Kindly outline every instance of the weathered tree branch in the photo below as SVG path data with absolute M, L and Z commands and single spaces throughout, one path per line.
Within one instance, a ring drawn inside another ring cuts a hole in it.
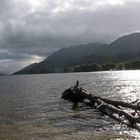
M 124 119 L 128 121 L 131 126 L 136 126 L 137 123 L 140 123 L 140 117 L 138 113 L 137 116 L 135 116 L 138 111 L 140 108 L 139 103 L 136 105 L 134 104 L 121 101 L 115 101 L 105 98 L 103 98 L 89 94 L 88 94 L 80 88 L 70 88 L 66 90 L 65 90 L 63 94 L 62 93 L 62 98 L 69 100 L 73 102 L 83 102 L 84 100 L 88 100 L 89 102 L 90 103 L 86 105 L 91 105 L 95 107 L 101 111 L 102 112 L 110 116 L 114 117 L 120 121 L 124 121 L 122 120 Z M 130 114 L 132 113 L 125 112 L 127 111 L 122 109 L 124 108 L 128 108 L 132 109 L 134 113 Z M 119 115 L 117 116 L 119 117 L 115 117 L 115 114 Z M 135 102 L 136 104 L 136 101 Z M 122 117 L 123 115 L 123 118 Z

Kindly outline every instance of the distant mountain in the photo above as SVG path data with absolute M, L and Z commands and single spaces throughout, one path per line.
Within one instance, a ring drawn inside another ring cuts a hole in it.
M 110 46 L 109 53 L 111 54 L 115 54 L 119 53 L 117 54 L 124 53 L 133 53 L 131 52 L 135 53 L 140 52 L 140 33 L 134 33 L 129 35 L 123 36 L 121 37 L 111 43 Z
M 89 56 L 90 55 L 94 53 L 92 52 L 97 52 L 98 54 L 98 49 L 101 48 L 107 47 L 108 46 L 107 44 L 95 43 L 91 43 L 87 44 L 69 47 L 70 48 L 63 48 L 57 51 L 51 55 L 49 56 L 43 61 L 39 63 L 34 65 L 30 65 L 30 66 L 23 69 L 13 74 L 31 74 L 42 73 L 59 72 L 63 72 L 64 67 L 73 65 L 83 57 L 85 56 Z
M 15 72 L 14 74 L 20 74 L 22 71 L 22 74 L 28 74 L 30 70 L 31 69 L 36 65 L 39 63 L 34 63 L 24 68 L 20 71 Z
M 83 59 L 82 62 L 85 63 L 97 63 L 102 64 L 108 62 L 118 62 L 129 61 L 140 60 L 140 33 L 134 33 L 132 34 L 126 35 L 119 38 L 114 41 L 106 47 L 98 49 L 98 53 L 93 53 L 92 55 L 81 58 Z
M 87 64 L 96 63 L 103 64 L 109 62 L 118 62 L 134 60 L 140 60 L 140 33 L 133 33 L 135 34 L 131 34 L 124 36 L 123 36 L 112 42 L 111 44 L 107 45 L 108 44 L 93 43 L 82 45 L 74 46 L 67 48 L 60 49 L 60 50 L 54 53 L 40 63 L 31 65 L 30 66 L 23 69 L 18 72 L 14 73 L 17 74 L 31 74 L 42 73 L 59 72 L 63 72 L 64 68 L 67 67 L 82 64 Z

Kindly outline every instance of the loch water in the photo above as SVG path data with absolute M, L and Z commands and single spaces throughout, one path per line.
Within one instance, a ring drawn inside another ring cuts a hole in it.
M 75 84 L 78 79 L 80 82 L 87 91 L 87 92 L 98 96 L 105 97 L 110 99 L 119 100 L 130 102 L 140 98 L 140 73 L 139 69 L 134 71 L 115 71 L 101 72 L 79 73 L 52 74 L 32 75 L 18 75 L 0 76 L 0 140 L 67 140 L 118 140 L 129 139 L 136 140 L 140 139 L 140 132 L 131 128 L 126 127 L 120 124 L 107 116 L 103 116 L 98 110 L 91 108 L 87 107 L 83 104 L 80 104 L 78 108 L 73 108 L 73 103 L 61 99 L 61 95 L 64 90 Z

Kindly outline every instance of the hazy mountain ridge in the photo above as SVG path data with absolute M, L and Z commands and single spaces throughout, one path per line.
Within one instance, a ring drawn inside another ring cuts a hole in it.
M 28 74 L 31 69 L 36 65 L 39 63 L 34 63 L 30 65 L 22 69 L 22 70 L 18 71 L 15 73 L 13 74 L 17 74 L 21 72 L 22 71 L 22 74 Z
M 100 47 L 103 48 L 109 45 L 98 43 L 91 43 L 87 44 L 74 46 L 67 48 L 63 48 L 53 53 L 53 54 L 49 56 L 43 61 L 35 65 L 29 69 L 24 70 L 24 69 L 15 73 L 16 74 L 27 74 L 42 73 L 59 72 L 63 72 L 64 67 L 71 66 L 75 64 L 78 64 L 79 61 L 82 57 L 91 55 L 94 51 L 98 50 Z
M 140 50 L 140 33 L 134 33 L 132 34 L 123 36 L 114 41 L 110 44 L 110 53 L 125 53 L 130 52 L 128 53 L 133 52 L 139 52 Z
M 63 72 L 63 71 L 65 67 L 77 65 L 82 64 L 86 64 L 97 63 L 102 64 L 108 62 L 117 62 L 135 60 L 140 60 L 140 33 L 134 33 L 129 35 L 123 36 L 117 39 L 110 44 L 92 43 L 82 45 L 74 46 L 68 48 L 64 48 L 59 50 L 51 55 L 43 61 L 37 64 L 31 66 L 27 68 L 15 73 L 16 74 L 31 74 L 42 73 L 59 72 Z

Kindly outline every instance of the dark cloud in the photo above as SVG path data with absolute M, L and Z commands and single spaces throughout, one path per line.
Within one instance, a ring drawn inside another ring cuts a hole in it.
M 108 43 L 119 36 L 140 30 L 140 21 L 139 16 L 140 2 L 137 0 L 95 0 L 93 1 L 89 0 L 85 0 L 81 2 L 81 0 L 69 0 L 65 1 L 61 0 L 31 0 L 27 1 L 21 0 L 0 0 L 0 65 L 0 69 L 9 69 L 10 66 L 14 69 L 10 71 L 18 70 L 16 68 L 20 68 L 32 62 L 41 60 L 55 51 L 62 47 L 67 47 L 72 45 L 90 42 L 106 42 Z M 7 68 L 2 64 L 7 63 Z

